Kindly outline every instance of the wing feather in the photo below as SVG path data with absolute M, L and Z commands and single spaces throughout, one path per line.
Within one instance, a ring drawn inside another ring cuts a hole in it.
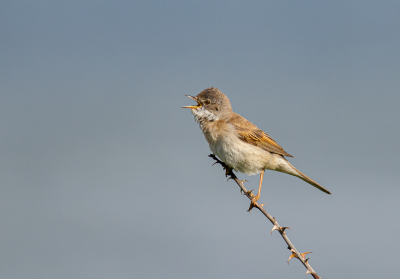
M 233 125 L 237 133 L 239 139 L 245 142 L 261 148 L 272 153 L 281 154 L 279 155 L 290 157 L 294 157 L 288 153 L 271 137 L 256 126 L 244 118 L 239 115 L 235 113 L 233 117 L 227 122 L 232 125 Z

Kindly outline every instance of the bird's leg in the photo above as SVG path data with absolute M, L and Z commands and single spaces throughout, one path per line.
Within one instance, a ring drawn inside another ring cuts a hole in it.
M 252 197 L 249 209 L 248 208 L 249 213 L 253 207 L 256 207 L 255 202 L 256 202 L 260 199 L 260 195 L 262 184 L 264 174 L 265 170 L 263 170 L 260 174 L 260 179 L 258 193 L 255 197 L 251 192 L 253 190 L 249 191 Z M 262 206 L 265 204 L 261 205 Z
M 261 191 L 263 178 L 265 170 L 263 170 L 260 174 L 260 179 L 258 193 L 252 200 L 252 203 L 256 202 L 260 199 L 260 195 Z

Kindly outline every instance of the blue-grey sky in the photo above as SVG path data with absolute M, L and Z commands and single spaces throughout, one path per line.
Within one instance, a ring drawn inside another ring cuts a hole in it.
M 400 227 L 399 220 L 400 110 L 400 1 L 97 1 L 1 1 L 0 6 L 0 273 L 1 278 L 267 278 L 312 278 L 297 260 L 286 263 L 290 253 L 278 233 L 270 234 L 272 226 L 258 211 L 246 212 L 249 202 L 233 181 L 226 182 L 223 170 L 207 157 L 210 151 L 189 110 L 180 107 L 194 103 L 183 95 L 195 95 L 205 88 L 215 85 L 230 98 L 234 111 L 244 116 L 270 135 L 291 155 L 292 164 L 333 193 L 328 196 L 295 177 L 271 171 L 266 172 L 260 201 L 281 225 L 293 228 L 287 233 L 300 252 L 312 251 L 309 262 L 321 277 L 328 278 L 379 278 L 396 276 Z M 237 175 L 241 179 L 248 179 L 247 189 L 257 188 L 258 176 Z

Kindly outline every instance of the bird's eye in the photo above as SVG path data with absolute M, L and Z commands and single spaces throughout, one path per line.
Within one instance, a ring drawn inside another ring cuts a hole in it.
M 207 105 L 208 105 L 212 102 L 209 100 L 205 100 L 204 104 Z

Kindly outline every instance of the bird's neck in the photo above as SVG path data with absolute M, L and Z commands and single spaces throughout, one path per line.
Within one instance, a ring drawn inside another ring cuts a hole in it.
M 201 125 L 205 123 L 203 122 L 207 122 L 211 121 L 211 122 L 219 120 L 219 116 L 205 109 L 203 108 L 205 107 L 200 107 L 202 108 L 192 109 L 193 116 L 194 114 L 195 121 Z

